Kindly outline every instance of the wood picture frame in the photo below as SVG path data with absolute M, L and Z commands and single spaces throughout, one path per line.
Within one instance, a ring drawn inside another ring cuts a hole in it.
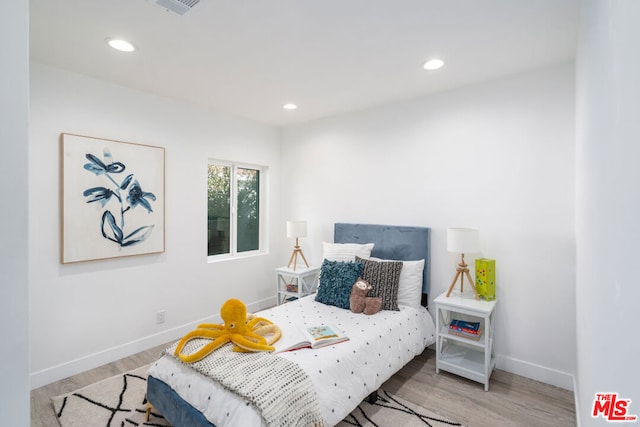
M 60 137 L 61 183 L 61 263 L 65 264 L 86 261 L 165 252 L 165 149 L 160 147 L 73 134 L 62 133 Z

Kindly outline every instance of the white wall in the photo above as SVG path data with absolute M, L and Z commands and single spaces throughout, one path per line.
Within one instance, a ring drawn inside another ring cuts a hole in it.
M 278 265 L 283 224 L 280 215 L 280 192 L 276 185 L 270 185 L 266 210 L 269 220 L 270 254 L 208 265 L 206 257 L 206 178 L 208 158 L 235 160 L 267 166 L 270 182 L 278 182 L 280 173 L 280 136 L 276 129 L 225 116 L 184 104 L 42 65 L 32 63 L 29 165 L 30 303 L 32 384 L 34 388 L 181 336 L 202 319 L 213 321 L 225 299 L 239 297 L 253 310 L 275 303 L 273 269 Z M 166 165 L 166 253 L 65 265 L 60 264 L 59 175 L 59 135 L 64 132 L 165 147 Z M 157 310 L 166 310 L 166 324 L 156 325 Z
M 28 133 L 29 95 L 28 0 L 20 0 L 3 5 L 0 21 L 0 39 L 7 41 L 0 50 L 0 134 L 3 164 L 0 168 L 0 191 L 3 209 L 0 224 L 0 333 L 6 350 L 0 356 L 0 412 L 4 425 L 24 426 L 29 424 L 28 327 L 28 254 L 27 217 L 28 207 L 27 189 L 28 169 Z
M 333 239 L 332 224 L 337 221 L 432 226 L 432 290 L 430 300 L 446 290 L 453 276 L 457 260 L 456 255 L 446 252 L 446 228 L 450 226 L 477 226 L 481 229 L 482 256 L 497 259 L 498 304 L 496 344 L 499 368 L 567 388 L 572 388 L 576 353 L 575 336 L 574 151 L 574 91 L 573 64 L 565 64 L 426 97 L 408 102 L 318 121 L 285 130 L 283 150 L 283 214 L 285 218 L 307 219 L 310 236 L 301 242 L 305 254 L 317 264 L 321 259 L 321 241 Z
M 583 426 L 608 424 L 604 418 L 592 419 L 591 412 L 596 393 L 619 393 L 619 399 L 632 399 L 628 415 L 640 416 L 640 370 L 638 366 L 640 343 L 637 330 L 640 287 L 637 278 L 637 267 L 640 257 L 640 203 L 638 196 L 640 145 L 640 110 L 637 103 L 640 98 L 640 51 L 637 44 L 640 39 L 640 3 L 635 0 L 588 0 L 583 3 L 582 20 L 577 67 L 577 304 L 577 379 L 579 415 Z

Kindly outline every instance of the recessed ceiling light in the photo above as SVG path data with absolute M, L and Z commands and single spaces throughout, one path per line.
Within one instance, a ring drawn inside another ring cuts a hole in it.
M 435 58 L 429 60 L 424 63 L 424 69 L 429 70 L 434 70 L 440 68 L 444 65 L 444 61 L 440 59 Z
M 120 51 L 127 52 L 131 52 L 135 50 L 135 46 L 129 42 L 125 40 L 121 39 L 107 38 L 105 41 L 113 48 Z
M 297 109 L 297 105 L 292 103 L 286 103 L 288 104 L 284 104 L 283 107 L 286 110 L 293 110 Z

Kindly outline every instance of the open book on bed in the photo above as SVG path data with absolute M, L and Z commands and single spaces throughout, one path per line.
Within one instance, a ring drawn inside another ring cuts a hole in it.
M 276 353 L 296 350 L 304 348 L 313 348 L 315 349 L 342 342 L 349 340 L 348 336 L 333 324 L 328 323 L 311 326 L 301 327 L 296 331 L 287 333 L 288 336 L 283 335 L 281 339 L 275 345 L 276 349 Z

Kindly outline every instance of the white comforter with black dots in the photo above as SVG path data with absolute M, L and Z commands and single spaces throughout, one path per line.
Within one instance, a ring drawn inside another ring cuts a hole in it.
M 308 375 L 313 383 L 326 425 L 333 426 L 346 417 L 363 399 L 376 390 L 390 377 L 429 345 L 435 342 L 435 326 L 431 316 L 424 307 L 415 308 L 400 306 L 400 311 L 382 311 L 370 316 L 316 302 L 313 295 L 257 313 L 280 326 L 284 335 L 276 345 L 276 351 L 290 344 L 289 336 L 297 335 L 296 331 L 301 327 L 329 323 L 336 325 L 349 337 L 348 341 L 318 349 L 303 349 L 278 354 L 298 364 Z M 165 356 L 152 365 L 148 374 L 167 384 L 209 420 L 218 427 L 245 425 L 257 426 L 265 424 L 257 410 L 240 397 L 225 389 L 172 357 Z

